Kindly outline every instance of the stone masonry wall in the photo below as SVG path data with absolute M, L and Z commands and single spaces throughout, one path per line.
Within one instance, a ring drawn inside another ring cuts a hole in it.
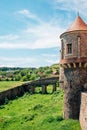
M 56 86 L 55 86 L 57 82 L 59 79 L 59 77 L 51 77 L 49 78 L 41 79 L 29 82 L 23 84 L 19 86 L 17 86 L 13 88 L 6 90 L 2 92 L 0 92 L 0 105 L 5 103 L 5 100 L 6 98 L 10 100 L 14 99 L 18 96 L 21 96 L 26 92 L 34 93 L 35 91 L 35 87 L 38 86 L 42 86 L 44 88 L 43 85 L 45 86 L 51 84 L 53 84 L 53 91 L 56 91 Z M 43 88 L 44 94 L 46 90 L 45 91 L 46 87 L 44 90 Z
M 10 100 L 14 99 L 18 96 L 22 96 L 25 92 L 29 91 L 30 93 L 31 89 L 30 86 L 29 86 L 25 84 L 26 85 L 22 85 L 9 89 L 2 92 L 0 92 L 0 105 L 4 104 L 5 102 L 5 100 L 6 98 Z
M 87 31 L 76 31 L 72 32 L 66 33 L 60 37 L 63 39 L 64 45 L 64 54 L 65 58 L 71 57 L 69 58 L 73 57 L 77 57 L 78 55 L 78 35 L 80 38 L 80 47 L 81 51 L 80 49 L 81 53 L 81 57 L 86 57 L 87 55 L 87 38 L 86 40 L 87 35 Z M 74 44 L 72 46 L 73 50 L 73 54 L 69 56 L 70 55 L 66 55 L 66 44 L 69 44 L 70 43 Z
M 66 119 L 70 118 L 75 119 L 79 119 L 80 107 L 81 97 L 81 93 L 82 91 L 86 91 L 87 89 L 87 68 L 67 68 L 65 69 L 64 70 L 64 89 L 65 93 L 64 98 L 64 118 Z
M 81 96 L 81 100 L 80 113 L 80 122 L 82 130 L 87 130 L 87 91 L 86 93 L 82 93 Z
M 71 61 L 69 62 L 73 63 L 78 61 L 78 62 L 83 62 L 87 62 L 87 38 L 86 40 L 87 35 L 87 31 L 72 31 L 74 32 L 64 33 L 65 34 L 61 35 L 61 39 L 62 39 L 64 44 L 62 45 L 65 47 L 62 48 L 61 46 L 61 51 L 63 48 L 64 55 L 63 53 L 64 57 L 64 58 L 60 60 L 60 62 L 61 64 L 66 63 L 68 63 L 68 60 L 71 59 Z M 72 54 L 67 54 L 67 44 L 69 44 L 72 43 Z M 74 60 L 74 58 L 78 58 L 76 59 L 77 61 Z M 80 61 L 79 60 L 79 58 L 81 58 L 83 59 L 80 59 Z

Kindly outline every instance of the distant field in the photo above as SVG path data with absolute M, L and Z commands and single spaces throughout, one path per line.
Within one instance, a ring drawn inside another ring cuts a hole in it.
M 28 93 L 27 93 L 22 97 L 16 99 L 12 101 L 8 101 L 10 102 L 6 105 L 0 106 L 0 130 L 81 130 L 79 123 L 79 121 L 75 120 L 63 120 L 62 116 L 63 114 L 63 91 L 58 89 L 58 91 L 53 94 L 49 93 L 50 94 L 41 94 L 39 93 L 31 95 Z M 48 87 L 49 91 L 50 92 L 51 92 L 50 89 L 52 88 Z
M 0 81 L 0 92 L 6 90 L 10 88 L 12 88 L 18 85 L 20 85 L 24 82 L 16 81 Z

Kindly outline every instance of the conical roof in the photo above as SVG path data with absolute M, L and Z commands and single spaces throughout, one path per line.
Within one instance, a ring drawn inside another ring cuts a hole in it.
M 73 23 L 66 32 L 78 30 L 87 30 L 87 26 L 85 22 L 84 22 L 80 16 L 77 16 L 74 22 Z

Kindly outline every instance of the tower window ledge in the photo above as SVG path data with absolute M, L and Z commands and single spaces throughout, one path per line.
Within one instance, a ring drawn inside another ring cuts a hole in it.
M 73 54 L 66 54 L 65 57 L 69 56 L 73 56 Z

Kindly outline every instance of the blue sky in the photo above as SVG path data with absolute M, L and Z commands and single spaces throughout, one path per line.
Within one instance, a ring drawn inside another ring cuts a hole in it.
M 85 20 L 83 21 L 87 22 L 87 13 L 86 15 L 87 9 L 87 1 L 85 0 L 72 0 L 74 1 L 66 0 L 0 0 L 0 66 L 9 66 L 14 67 L 12 66 L 19 67 L 36 67 L 52 65 L 52 64 L 59 63 L 59 59 L 60 41 L 59 37 L 61 33 L 63 33 L 71 24 L 77 15 L 78 10 L 80 14 L 80 16 Z

